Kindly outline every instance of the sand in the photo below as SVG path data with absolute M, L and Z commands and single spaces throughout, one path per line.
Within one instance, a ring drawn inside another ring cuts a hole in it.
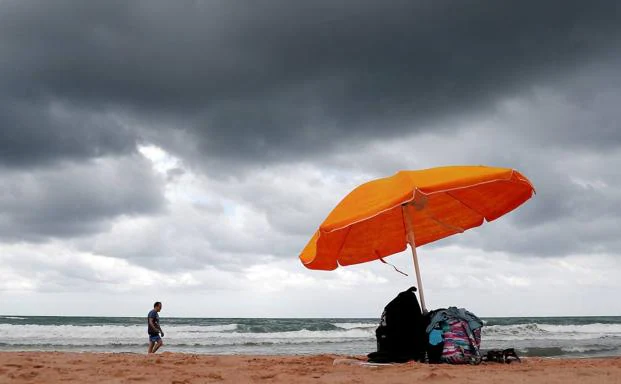
M 410 363 L 388 366 L 372 366 L 356 365 L 351 357 L 332 355 L 300 356 L 223 356 L 164 353 L 153 355 L 114 353 L 13 352 L 0 352 L 0 383 L 215 383 L 290 383 L 294 384 L 315 383 L 432 383 L 475 383 L 479 384 L 542 383 L 579 383 L 584 384 L 621 383 L 621 358 L 581 359 L 552 359 L 530 358 L 521 363 L 508 364 L 486 363 L 476 366 L 431 365 L 416 363 Z

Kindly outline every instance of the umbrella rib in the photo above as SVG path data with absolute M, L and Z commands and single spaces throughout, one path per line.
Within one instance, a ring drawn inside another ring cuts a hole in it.
M 463 233 L 465 230 L 463 228 L 446 223 L 433 216 L 432 214 L 426 211 L 424 211 L 424 212 L 428 218 L 429 218 L 435 222 L 447 228 L 456 232 L 457 233 Z
M 482 217 L 486 220 L 487 220 L 486 216 L 480 212 L 476 209 L 469 205 L 465 203 L 461 200 L 457 198 L 449 191 L 447 191 L 446 194 L 452 198 L 457 201 L 465 207 L 469 209 Z
M 340 256 L 341 252 L 344 247 L 346 243 L 347 238 L 349 235 L 351 231 L 352 226 L 347 226 L 347 231 L 345 235 L 344 236 L 343 241 L 338 250 L 337 255 L 337 261 L 340 266 Z

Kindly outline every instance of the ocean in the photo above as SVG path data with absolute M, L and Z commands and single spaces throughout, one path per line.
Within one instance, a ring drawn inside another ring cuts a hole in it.
M 162 314 L 161 325 L 165 333 L 163 351 L 205 354 L 293 354 L 297 355 L 324 354 L 364 355 L 376 350 L 375 330 L 380 319 L 344 318 L 282 319 L 260 318 L 168 318 Z M 493 349 L 515 348 L 520 356 L 567 357 L 600 357 L 621 355 L 621 317 L 527 317 L 483 318 L 485 325 L 482 331 L 482 350 Z M 65 317 L 31 316 L 0 316 L 0 351 L 77 351 L 145 353 L 147 347 L 146 318 L 124 317 Z

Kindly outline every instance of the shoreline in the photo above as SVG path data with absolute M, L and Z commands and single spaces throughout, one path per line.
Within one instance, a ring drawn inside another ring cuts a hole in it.
M 506 384 L 527 382 L 531 384 L 546 383 L 589 383 L 621 383 L 621 357 L 567 358 L 525 358 L 522 363 L 503 364 L 495 363 L 484 363 L 474 366 L 461 366 L 444 364 L 432 365 L 412 362 L 392 365 L 359 365 L 367 357 L 329 354 L 311 355 L 210 355 L 163 352 L 152 355 L 120 352 L 0 352 L 0 383 L 62 383 L 67 382 L 84 383 L 186 383 L 323 383 L 394 383 L 428 381 L 435 383 L 453 383 L 457 380 L 484 384 L 501 383 Z

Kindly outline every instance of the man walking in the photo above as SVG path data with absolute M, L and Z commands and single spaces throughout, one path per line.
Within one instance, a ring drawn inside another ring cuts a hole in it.
M 152 310 L 148 314 L 148 326 L 149 342 L 148 353 L 155 353 L 163 344 L 161 337 L 164 337 L 164 333 L 161 328 L 159 324 L 159 313 L 162 307 L 162 302 L 155 302 Z

